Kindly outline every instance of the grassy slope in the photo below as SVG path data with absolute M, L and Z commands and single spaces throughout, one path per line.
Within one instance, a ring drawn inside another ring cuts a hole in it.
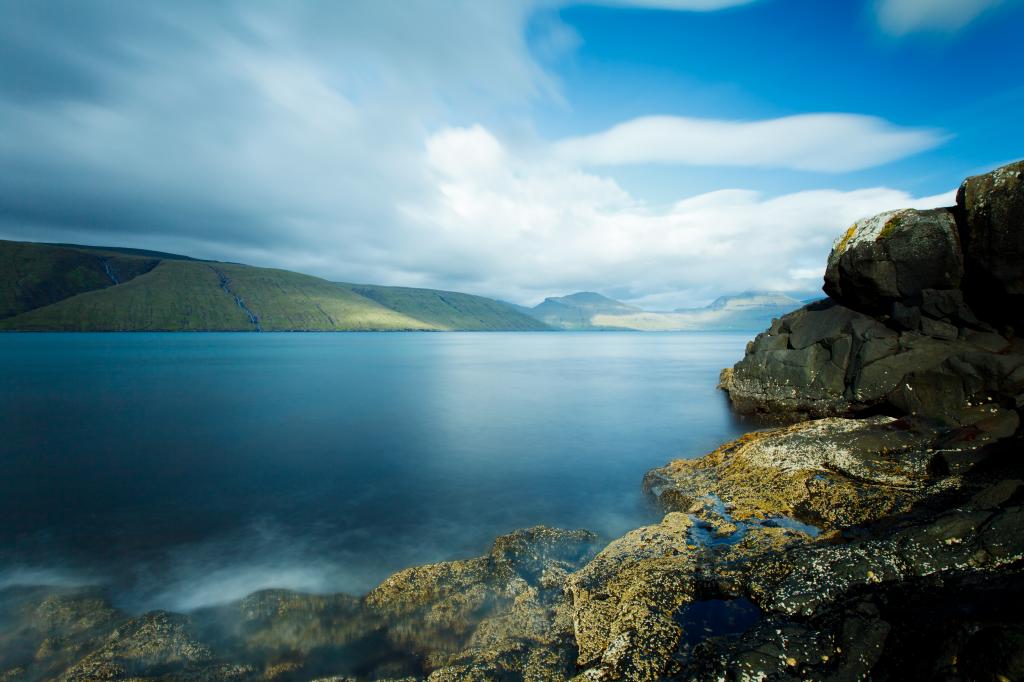
M 152 258 L 131 257 L 113 253 L 87 252 L 75 249 L 0 240 L 0 320 L 62 300 L 81 293 L 110 287 L 114 284 L 106 268 L 120 281 L 125 282 L 153 268 L 158 261 Z
M 230 330 L 252 328 L 249 318 L 220 287 L 217 275 L 209 266 L 181 261 L 163 261 L 150 272 L 118 286 L 81 294 L 0 322 L 0 328 L 39 331 L 205 330 Z
M 492 331 L 497 330 L 533 331 L 548 330 L 548 326 L 518 310 L 512 305 L 491 299 L 462 293 L 425 289 L 368 285 L 355 285 L 345 284 L 347 288 L 360 295 L 378 302 L 387 307 L 448 330 Z
M 218 263 L 165 260 L 150 272 L 121 285 L 79 295 L 1 322 L 0 328 L 36 331 L 192 331 L 203 330 L 226 331 L 249 331 L 255 328 L 248 315 L 236 302 L 236 293 L 259 319 L 260 327 L 265 330 L 365 330 L 431 329 L 435 327 L 386 308 L 324 280 L 289 272 Z M 228 279 L 228 292 L 221 285 L 221 274 Z
M 485 298 L 450 292 L 390 287 L 344 285 L 293 272 L 227 263 L 195 260 L 180 256 L 114 248 L 0 242 L 0 330 L 53 331 L 165 331 L 192 330 L 247 331 L 259 328 L 266 331 L 421 330 L 535 330 L 547 327 L 509 305 Z M 115 285 L 107 269 L 120 283 Z
M 242 298 L 245 304 L 258 318 L 262 329 L 268 331 L 307 330 L 439 330 L 443 327 L 394 310 L 361 296 L 338 284 L 310 276 L 288 271 L 219 263 L 211 265 L 227 277 L 230 290 Z

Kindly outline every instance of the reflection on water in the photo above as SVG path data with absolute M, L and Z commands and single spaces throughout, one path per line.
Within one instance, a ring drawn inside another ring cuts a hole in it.
M 740 358 L 748 334 L 693 333 L 383 334 L 1 334 L 0 457 L 0 586 L 35 582 L 101 585 L 129 613 L 157 607 L 185 611 L 226 603 L 263 588 L 282 587 L 317 593 L 362 593 L 402 566 L 480 554 L 498 534 L 535 524 L 590 528 L 609 538 L 647 521 L 653 512 L 638 491 L 643 472 L 674 457 L 700 455 L 740 432 L 715 385 L 720 368 Z
M 710 637 L 718 637 L 740 635 L 754 625 L 760 619 L 760 609 L 745 597 L 735 599 L 715 599 L 693 602 L 682 609 L 676 619 L 682 631 L 680 642 L 681 649 L 688 649 Z

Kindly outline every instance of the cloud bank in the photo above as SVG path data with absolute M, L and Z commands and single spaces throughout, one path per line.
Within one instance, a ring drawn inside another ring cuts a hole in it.
M 767 289 L 801 292 L 820 289 L 825 259 L 835 237 L 853 220 L 896 206 L 935 207 L 954 203 L 954 191 L 932 197 L 915 197 L 901 191 L 880 187 L 853 191 L 817 190 L 770 197 L 748 190 L 722 190 L 684 199 L 666 208 L 652 207 L 632 196 L 611 179 L 581 170 L 554 157 L 542 160 L 517 156 L 486 129 L 477 126 L 442 130 L 431 137 L 427 146 L 428 161 L 435 174 L 439 193 L 431 207 L 409 207 L 408 215 L 433 233 L 432 247 L 420 254 L 424 263 L 453 257 L 464 265 L 462 276 L 488 291 L 511 292 L 517 300 L 532 300 L 543 292 L 582 289 L 607 290 L 610 281 L 617 285 L 617 296 L 668 309 L 724 290 Z
M 832 238 L 846 224 L 867 213 L 928 201 L 888 188 L 803 192 L 774 198 L 736 189 L 683 199 L 669 208 L 650 206 L 593 165 L 655 162 L 776 167 L 835 172 L 877 165 L 936 145 L 941 134 L 853 114 L 816 114 L 748 123 L 658 116 L 636 119 L 591 136 L 549 142 L 533 131 L 531 106 L 560 100 L 558 84 L 537 61 L 525 39 L 532 2 L 354 2 L 323 4 L 49 2 L 7 4 L 0 32 L 3 59 L 20 67 L 0 71 L 0 238 L 134 246 L 299 270 L 338 280 L 459 289 L 524 302 L 585 288 L 640 301 L 690 305 L 727 291 L 755 288 L 812 289 Z M 739 2 L 654 2 L 642 4 L 711 9 Z

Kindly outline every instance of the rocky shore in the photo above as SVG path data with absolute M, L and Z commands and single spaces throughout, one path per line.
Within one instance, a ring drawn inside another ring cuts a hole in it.
M 698 459 L 676 460 L 645 475 L 642 486 L 665 510 L 661 522 L 634 530 L 602 547 L 591 533 L 536 527 L 500 537 L 482 557 L 411 568 L 393 575 L 363 598 L 266 591 L 227 606 L 183 615 L 161 612 L 129 617 L 96 591 L 11 588 L 0 592 L 0 680 L 10 680 L 610 680 L 1024 680 L 1024 465 L 1021 423 L 1024 393 L 1024 166 L 1020 162 L 964 181 L 953 209 L 891 211 L 857 223 L 839 237 L 829 257 L 824 289 L 830 298 L 785 315 L 748 345 L 745 357 L 721 376 L 736 411 L 771 418 L 776 426 L 748 434 Z

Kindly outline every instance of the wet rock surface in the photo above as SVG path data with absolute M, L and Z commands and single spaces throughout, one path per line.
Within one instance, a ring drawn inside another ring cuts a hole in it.
M 749 345 L 743 361 L 723 372 L 722 383 L 737 410 L 795 423 L 752 432 L 699 458 L 678 460 L 646 473 L 642 487 L 662 507 L 663 519 L 603 544 L 588 532 L 536 527 L 501 536 L 483 556 L 405 569 L 362 598 L 268 590 L 222 607 L 186 614 L 120 612 L 98 590 L 0 589 L 0 681 L 17 680 L 501 680 L 994 680 L 1024 680 L 1024 440 L 1024 344 L 1018 335 L 1021 293 L 1021 163 L 964 182 L 955 210 L 890 212 L 858 223 L 839 239 L 829 260 L 826 289 L 833 296 L 779 319 Z
M 362 599 L 346 595 L 312 595 L 280 590 L 262 591 L 225 606 L 182 615 L 158 611 L 132 617 L 114 608 L 102 593 L 88 590 L 56 592 L 40 588 L 9 588 L 0 592 L 0 680 L 381 680 L 423 680 L 501 679 L 509 675 L 557 681 L 574 675 L 576 654 L 569 604 L 562 589 L 565 579 L 594 555 L 596 537 L 588 532 L 534 527 L 499 537 L 488 554 L 475 558 L 412 568 L 395 574 Z

